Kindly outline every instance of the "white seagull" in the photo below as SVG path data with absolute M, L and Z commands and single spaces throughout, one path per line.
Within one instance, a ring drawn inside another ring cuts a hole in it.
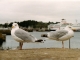
M 62 47 L 63 49 L 64 47 L 64 42 L 63 41 L 65 41 L 69 39 L 74 36 L 74 33 L 70 26 L 66 26 L 63 30 L 58 30 L 53 32 L 49 32 L 47 35 L 48 38 L 53 40 L 62 41 Z
M 38 40 L 38 39 L 26 31 L 22 29 L 20 29 L 17 23 L 13 23 L 12 26 L 11 34 L 14 39 L 18 42 L 19 42 L 19 48 L 21 51 L 23 44 L 23 42 L 43 42 L 43 40 L 41 39 Z

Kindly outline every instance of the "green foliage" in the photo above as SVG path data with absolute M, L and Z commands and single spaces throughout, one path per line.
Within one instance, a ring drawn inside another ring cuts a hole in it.
M 50 21 L 45 23 L 41 21 L 29 20 L 25 20 L 20 22 L 15 22 L 19 24 L 19 26 L 23 27 L 27 27 L 28 29 L 29 26 L 35 28 L 48 28 L 46 27 L 50 24 L 56 24 L 60 22 L 53 23 L 55 22 L 50 22 Z M 10 23 L 0 24 L 0 26 L 5 27 L 11 27 L 13 22 Z

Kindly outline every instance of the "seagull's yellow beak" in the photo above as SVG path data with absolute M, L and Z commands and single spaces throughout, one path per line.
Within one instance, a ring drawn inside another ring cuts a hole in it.
M 11 27 L 14 28 L 14 26 Z

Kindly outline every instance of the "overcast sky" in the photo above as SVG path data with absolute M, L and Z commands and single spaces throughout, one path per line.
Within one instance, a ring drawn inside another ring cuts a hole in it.
M 66 19 L 67 22 L 70 22 L 75 23 L 76 19 L 80 24 L 80 1 L 78 0 L 0 0 L 0 23 L 12 22 L 17 21 L 18 22 L 26 20 L 33 20 L 45 22 L 50 22 L 48 21 L 55 22 L 60 22 L 62 18 Z

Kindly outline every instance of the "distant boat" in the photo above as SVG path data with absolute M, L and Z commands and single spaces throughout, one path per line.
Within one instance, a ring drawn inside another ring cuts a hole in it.
M 63 24 L 60 25 L 60 30 L 64 29 L 67 25 L 71 26 L 72 28 L 72 25 L 67 23 Z
M 51 31 L 55 31 L 58 30 L 63 29 L 68 25 L 72 25 L 72 23 L 67 23 L 65 19 L 61 19 L 63 20 L 59 23 L 57 24 L 52 24 L 48 25 L 48 29 Z
M 60 29 L 60 24 L 51 24 L 49 25 L 48 26 L 48 30 L 51 31 L 55 31 Z
M 48 30 L 53 31 L 60 30 L 64 29 L 67 25 L 70 25 L 73 31 L 80 31 L 80 23 L 75 22 L 77 23 L 74 24 L 65 22 L 67 21 L 66 20 L 62 20 L 61 23 L 56 24 L 52 24 L 48 25 Z
M 72 27 L 73 31 L 80 31 L 80 23 L 76 23 L 78 24 L 73 24 Z
M 51 31 L 61 30 L 64 29 L 67 25 L 71 25 L 67 23 L 64 24 L 55 24 L 51 25 L 48 29 Z

